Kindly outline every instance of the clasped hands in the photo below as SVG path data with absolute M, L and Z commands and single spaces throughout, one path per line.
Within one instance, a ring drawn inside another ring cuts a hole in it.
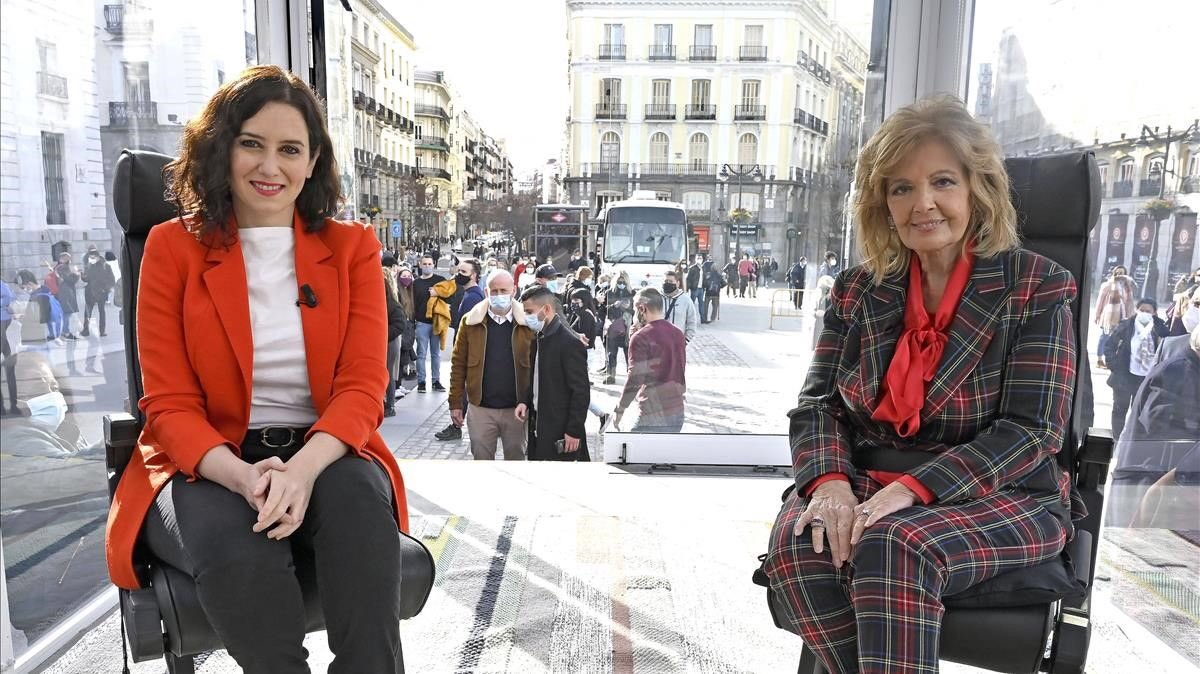
M 253 464 L 246 464 L 246 471 L 240 485 L 240 493 L 259 514 L 252 530 L 257 533 L 266 532 L 269 539 L 282 540 L 296 531 L 302 523 L 310 500 L 317 473 L 296 455 L 286 463 L 278 457 L 271 457 Z
M 859 503 L 848 482 L 841 480 L 831 480 L 821 484 L 812 492 L 805 510 L 795 524 L 793 536 L 801 536 L 805 528 L 811 528 L 813 550 L 819 554 L 824 552 L 826 538 L 834 566 L 840 569 L 843 563 L 849 560 L 864 531 L 886 516 L 914 505 L 917 501 L 917 495 L 900 482 L 894 482 L 882 488 L 863 503 Z

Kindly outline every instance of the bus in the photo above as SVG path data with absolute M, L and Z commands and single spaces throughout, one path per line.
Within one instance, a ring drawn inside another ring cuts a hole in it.
M 687 257 L 690 231 L 685 209 L 681 203 L 657 200 L 653 191 L 634 191 L 629 199 L 611 202 L 606 205 L 602 215 L 604 236 L 601 251 L 602 270 L 614 276 L 623 271 L 627 273 L 633 287 L 661 285 L 665 273 Z

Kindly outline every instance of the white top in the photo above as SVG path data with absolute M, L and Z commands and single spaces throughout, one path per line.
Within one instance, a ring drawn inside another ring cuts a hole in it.
M 294 256 L 295 244 L 293 227 L 241 228 L 238 233 L 246 270 L 253 345 L 253 377 L 249 428 L 259 428 L 275 425 L 305 427 L 314 424 L 318 418 L 312 402 L 300 311 L 309 309 L 295 305 L 299 295 Z

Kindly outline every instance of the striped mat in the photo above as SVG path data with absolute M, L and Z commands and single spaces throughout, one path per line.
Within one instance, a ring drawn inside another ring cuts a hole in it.
M 744 672 L 794 672 L 800 640 L 774 627 L 765 606 L 764 591 L 749 582 L 757 550 L 765 545 L 769 522 L 665 522 L 587 515 L 498 516 L 486 521 L 449 516 L 413 513 L 412 532 L 426 540 L 437 560 L 439 579 L 424 613 L 401 626 L 409 672 L 556 672 L 573 673 Z

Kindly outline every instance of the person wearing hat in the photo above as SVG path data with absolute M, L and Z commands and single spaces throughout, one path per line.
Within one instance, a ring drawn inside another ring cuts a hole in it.
M 1146 375 L 1155 363 L 1155 355 L 1160 342 L 1169 332 L 1167 324 L 1156 315 L 1157 305 L 1152 298 L 1146 297 L 1138 300 L 1134 315 L 1120 322 L 1109 337 L 1105 345 L 1104 358 L 1110 371 L 1107 382 L 1114 392 L 1111 422 L 1112 436 L 1115 442 L 1119 440 L 1124 429 L 1126 416 L 1132 400 Z
M 552 264 L 547 263 L 539 266 L 535 269 L 533 285 L 540 285 L 548 287 L 552 293 L 558 293 L 558 279 L 562 276 Z

